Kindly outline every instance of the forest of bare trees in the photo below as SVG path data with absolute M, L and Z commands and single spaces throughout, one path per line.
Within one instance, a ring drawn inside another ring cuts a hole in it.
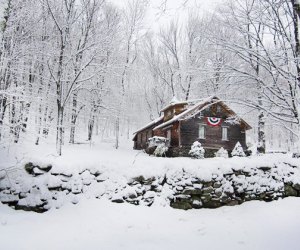
M 184 23 L 178 21 L 175 17 L 166 25 L 162 25 L 159 30 L 147 30 L 144 24 L 149 6 L 147 0 L 130 0 L 122 7 L 114 5 L 107 0 L 5 0 L 5 9 L 1 23 L 0 74 L 0 145 L 27 142 L 38 145 L 50 141 L 55 142 L 58 155 L 63 154 L 63 144 L 85 141 L 93 142 L 95 135 L 103 139 L 110 138 L 114 140 L 116 149 L 119 147 L 121 135 L 131 139 L 133 131 L 144 123 L 160 115 L 160 110 L 175 96 L 181 100 L 197 99 L 215 95 L 232 104 L 241 115 L 250 122 L 253 128 L 249 135 L 257 145 L 258 151 L 264 153 L 267 147 L 276 147 L 292 150 L 299 147 L 300 125 L 300 71 L 299 58 L 300 54 L 299 25 L 300 4 L 294 0 L 234 0 L 223 2 L 211 15 L 190 11 Z

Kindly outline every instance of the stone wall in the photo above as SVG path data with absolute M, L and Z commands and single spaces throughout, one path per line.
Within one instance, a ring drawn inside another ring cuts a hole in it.
M 160 205 L 181 209 L 217 208 L 226 205 L 237 205 L 246 201 L 255 200 L 270 201 L 290 196 L 300 197 L 300 171 L 298 167 L 288 163 L 279 163 L 274 166 L 262 166 L 250 168 L 233 169 L 230 171 L 213 173 L 211 178 L 197 177 L 193 173 L 185 170 L 168 171 L 164 175 L 147 178 L 140 176 L 129 178 L 114 175 L 115 180 L 98 171 L 87 169 L 81 172 L 68 175 L 53 171 L 51 166 L 40 166 L 29 163 L 25 165 L 26 173 L 15 179 L 1 178 L 0 183 L 0 201 L 18 209 L 40 212 L 44 212 L 51 208 L 60 208 L 65 202 L 78 203 L 82 197 L 105 198 L 118 203 L 127 202 L 136 205 L 142 205 L 151 206 L 156 203 Z
M 227 205 L 231 206 L 240 204 L 246 201 L 255 200 L 261 200 L 267 202 L 290 196 L 295 196 L 300 197 L 300 183 L 293 178 L 294 173 L 293 169 L 297 167 L 290 166 L 291 170 L 283 174 L 282 169 L 276 167 L 263 167 L 246 171 L 232 171 L 232 173 L 213 177 L 211 181 L 206 181 L 193 177 L 191 174 L 183 172 L 181 176 L 176 174 L 175 176 L 167 176 L 163 179 L 156 179 L 154 178 L 145 180 L 141 177 L 135 179 L 129 186 L 142 188 L 156 193 L 160 193 L 164 190 L 170 202 L 170 206 L 174 208 L 184 209 L 199 208 L 215 208 Z M 135 199 L 126 199 L 123 200 L 137 205 L 145 197 L 138 197 Z M 153 196 L 152 202 L 156 201 Z

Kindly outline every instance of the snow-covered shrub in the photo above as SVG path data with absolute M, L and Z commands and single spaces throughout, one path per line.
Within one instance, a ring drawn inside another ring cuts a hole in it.
M 222 147 L 215 153 L 216 158 L 217 157 L 228 158 L 228 151 Z
M 167 145 L 168 143 L 168 139 L 164 137 L 155 136 L 148 139 L 148 148 L 160 146 L 158 145 Z
M 155 136 L 148 139 L 148 149 L 150 149 L 154 150 L 154 152 L 149 153 L 159 157 L 160 156 L 165 156 L 165 155 L 168 150 L 168 145 L 167 147 L 169 141 L 168 139 L 164 137 Z M 154 149 L 155 147 L 155 150 Z
M 191 151 L 190 149 L 189 154 L 192 158 L 200 159 L 203 159 L 204 157 L 204 155 L 205 151 L 200 142 L 196 141 L 195 141 L 191 147 Z
M 232 151 L 231 155 L 233 156 L 244 157 L 246 156 L 240 143 L 241 142 L 237 142 L 237 143 Z
M 156 148 L 153 154 L 155 154 L 153 155 L 158 157 L 162 156 L 165 156 L 167 151 L 168 151 L 168 147 L 164 144 L 159 144 Z

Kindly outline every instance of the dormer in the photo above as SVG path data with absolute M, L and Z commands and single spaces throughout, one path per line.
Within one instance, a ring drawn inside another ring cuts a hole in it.
M 181 113 L 185 110 L 186 110 L 187 106 L 188 103 L 185 101 L 178 101 L 174 96 L 169 105 L 168 105 L 160 111 L 164 112 L 164 122 L 165 122 L 171 119 L 175 116 Z

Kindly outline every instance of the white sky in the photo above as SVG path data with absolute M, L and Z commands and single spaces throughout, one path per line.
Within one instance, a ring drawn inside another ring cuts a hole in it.
M 214 7 L 222 0 L 167 0 L 166 12 L 163 13 L 159 8 L 164 1 L 162 0 L 149 0 L 150 4 L 149 9 L 145 18 L 145 22 L 148 29 L 156 30 L 162 25 L 167 23 L 174 18 L 180 21 L 186 19 L 189 11 L 199 12 L 200 15 L 204 15 L 213 11 Z M 121 7 L 128 1 L 125 0 L 108 0 L 111 2 Z

